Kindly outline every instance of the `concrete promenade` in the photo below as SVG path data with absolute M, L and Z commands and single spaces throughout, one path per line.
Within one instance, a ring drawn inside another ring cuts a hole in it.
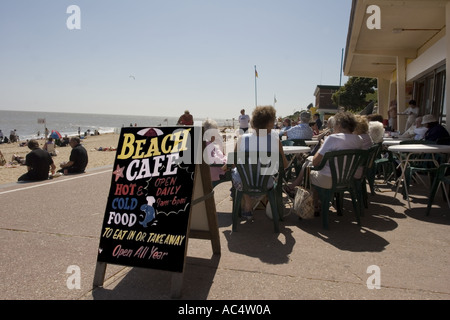
M 231 202 L 229 198 L 229 182 L 220 184 L 215 190 L 215 200 L 218 217 L 221 251 L 221 256 L 213 256 L 210 240 L 189 239 L 181 299 L 204 300 L 254 299 L 259 300 L 327 300 L 331 299 L 410 300 L 428 299 L 437 300 L 450 300 L 450 210 L 439 192 L 430 216 L 425 216 L 428 189 L 415 185 L 411 189 L 412 197 L 411 210 L 399 194 L 395 199 L 392 189 L 378 181 L 380 189 L 376 196 L 369 196 L 370 204 L 359 228 L 355 223 L 350 199 L 344 200 L 344 216 L 330 215 L 330 230 L 323 230 L 320 218 L 300 221 L 292 212 L 280 225 L 280 234 L 274 234 L 272 221 L 268 219 L 263 211 L 256 212 L 255 222 L 241 224 L 235 234 L 231 232 Z M 0 266 L 0 300 L 54 300 L 171 299 L 170 291 L 172 274 L 168 272 L 112 265 L 107 265 L 105 287 L 92 289 L 100 234 L 111 178 L 111 167 L 89 170 L 85 175 L 65 176 L 39 183 L 0 185 L 0 235 L 1 243 Z M 367 283 L 373 272 L 370 266 L 379 267 L 380 289 L 369 289 Z M 69 288 L 67 281 L 74 269 L 78 267 L 81 275 L 81 288 Z

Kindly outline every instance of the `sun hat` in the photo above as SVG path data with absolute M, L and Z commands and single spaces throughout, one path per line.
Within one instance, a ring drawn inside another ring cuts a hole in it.
M 424 115 L 422 119 L 422 124 L 432 123 L 433 122 L 437 122 L 437 119 L 435 118 L 436 117 L 430 114 L 426 114 L 428 115 Z

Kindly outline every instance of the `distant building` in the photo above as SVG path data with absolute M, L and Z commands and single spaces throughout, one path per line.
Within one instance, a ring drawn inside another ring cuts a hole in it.
M 340 86 L 326 85 L 318 85 L 314 93 L 315 97 L 315 105 L 316 111 L 322 115 L 328 113 L 336 114 L 338 107 L 332 100 L 332 96 L 335 92 L 341 88 Z

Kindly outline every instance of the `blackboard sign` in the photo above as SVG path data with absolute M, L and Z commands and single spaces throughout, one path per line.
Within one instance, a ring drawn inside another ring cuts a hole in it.
M 103 222 L 98 252 L 98 261 L 107 263 L 149 268 L 178 272 L 183 272 L 188 236 L 189 223 L 195 174 L 194 151 L 194 127 L 156 127 L 152 128 L 124 127 L 121 131 L 111 181 L 111 185 Z

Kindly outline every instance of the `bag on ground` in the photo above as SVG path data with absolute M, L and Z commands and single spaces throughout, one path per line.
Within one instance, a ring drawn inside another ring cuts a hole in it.
M 294 201 L 294 205 L 293 207 L 296 215 L 303 219 L 310 219 L 314 218 L 314 206 L 313 199 L 311 191 L 301 186 L 296 186 L 296 193 Z

